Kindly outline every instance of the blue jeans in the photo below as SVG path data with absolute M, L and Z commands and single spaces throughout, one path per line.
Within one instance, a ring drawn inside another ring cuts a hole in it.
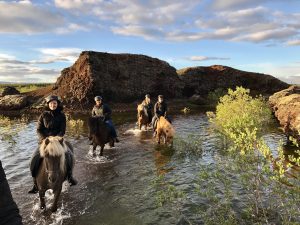
M 107 120 L 105 121 L 107 125 L 108 125 L 111 130 L 111 134 L 113 138 L 116 138 L 117 136 L 117 134 L 113 123 L 112 120 Z

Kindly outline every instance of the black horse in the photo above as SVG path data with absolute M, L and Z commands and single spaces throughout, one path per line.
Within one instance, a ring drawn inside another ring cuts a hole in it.
M 88 122 L 89 132 L 89 140 L 92 140 L 93 146 L 93 156 L 96 156 L 96 147 L 99 145 L 101 148 L 100 152 L 100 156 L 103 156 L 103 150 L 106 143 L 110 143 L 109 144 L 112 148 L 114 145 L 114 139 L 111 134 L 111 130 L 105 122 L 103 117 L 90 117 Z

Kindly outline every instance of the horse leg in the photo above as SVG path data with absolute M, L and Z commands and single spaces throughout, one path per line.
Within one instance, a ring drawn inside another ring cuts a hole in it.
M 160 144 L 161 134 L 161 130 L 159 129 L 157 129 L 157 135 L 156 133 L 157 137 L 157 143 Z
M 103 156 L 103 153 L 104 145 L 101 145 L 100 154 L 100 156 Z
M 95 144 L 93 144 L 93 157 L 97 156 L 96 155 L 96 149 L 97 145 Z
M 40 204 L 40 209 L 42 209 L 42 210 L 46 208 L 45 199 L 45 190 L 39 190 Z
M 51 208 L 51 212 L 56 212 L 57 210 L 57 206 L 60 194 L 61 194 L 62 186 L 61 184 L 60 187 L 58 189 L 54 191 L 54 200 L 53 204 Z

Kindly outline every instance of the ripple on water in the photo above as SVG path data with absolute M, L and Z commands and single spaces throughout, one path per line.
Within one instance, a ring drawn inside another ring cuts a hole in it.
M 116 148 L 105 147 L 103 157 L 92 157 L 87 138 L 87 130 L 84 126 L 84 134 L 74 137 L 68 132 L 66 137 L 74 147 L 76 162 L 74 170 L 74 175 L 79 181 L 78 185 L 70 187 L 65 183 L 67 188 L 62 192 L 58 212 L 49 216 L 43 214 L 39 209 L 39 202 L 38 195 L 33 196 L 26 194 L 32 183 L 28 166 L 32 153 L 37 148 L 36 121 L 30 121 L 27 125 L 18 135 L 14 145 L 4 141 L 0 142 L 0 155 L 15 199 L 20 209 L 25 224 L 103 224 L 120 224 L 124 225 L 145 224 L 176 224 L 182 217 L 182 213 L 196 224 L 200 224 L 200 217 L 197 213 L 197 206 L 202 207 L 209 205 L 206 199 L 197 194 L 195 185 L 200 169 L 205 165 L 213 165 L 215 157 L 222 157 L 222 145 L 219 138 L 212 132 L 205 114 L 199 113 L 191 116 L 175 116 L 173 122 L 176 132 L 176 137 L 183 146 L 176 146 L 172 149 L 157 145 L 152 137 L 152 131 L 137 130 L 134 123 L 126 123 L 117 127 L 121 142 L 116 144 Z M 187 201 L 178 206 L 167 204 L 160 208 L 157 203 L 157 191 L 153 184 L 160 175 L 164 175 L 169 184 L 186 193 Z M 265 136 L 266 141 L 271 144 L 272 148 L 276 148 L 282 135 L 273 131 Z M 234 203 L 238 208 L 241 203 L 241 198 Z M 51 194 L 47 194 L 47 198 L 51 201 Z M 197 148 L 192 147 L 192 143 L 197 144 Z M 240 187 L 236 186 L 235 190 L 240 191 Z M 231 179 L 235 179 L 234 174 Z

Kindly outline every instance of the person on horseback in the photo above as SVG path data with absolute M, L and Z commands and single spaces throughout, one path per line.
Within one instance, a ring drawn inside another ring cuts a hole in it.
M 95 105 L 92 110 L 92 116 L 95 117 L 103 117 L 103 119 L 108 126 L 111 130 L 111 134 L 114 139 L 115 142 L 119 142 L 119 140 L 117 137 L 117 135 L 116 130 L 112 121 L 111 116 L 112 112 L 108 105 L 103 103 L 103 100 L 101 96 L 96 96 L 94 99 L 96 104 Z
M 152 113 L 153 109 L 153 105 L 151 101 L 150 96 L 151 95 L 147 94 L 146 93 L 145 98 L 141 104 L 145 107 L 146 112 L 145 112 L 149 119 L 149 124 L 152 120 L 153 115 Z
M 66 117 L 62 110 L 63 110 L 59 97 L 54 95 L 50 95 L 45 99 L 47 105 L 45 110 L 40 116 L 38 120 L 37 132 L 39 139 L 39 146 L 44 139 L 50 136 L 59 136 L 63 137 L 65 133 L 66 127 Z M 38 191 L 35 178 L 37 174 L 42 158 L 40 156 L 39 147 L 34 153 L 32 157 L 30 167 L 32 175 L 34 181 L 34 185 L 32 189 L 27 193 L 37 193 Z M 72 176 L 72 165 L 70 161 L 73 159 L 73 153 L 70 151 L 66 151 L 67 178 L 71 186 L 77 184 L 77 180 Z
M 154 107 L 154 116 L 152 120 L 152 125 L 154 133 L 153 136 L 157 135 L 156 134 L 156 128 L 157 120 L 162 116 L 166 117 L 167 119 L 167 105 L 164 99 L 163 95 L 158 95 L 158 100 Z

